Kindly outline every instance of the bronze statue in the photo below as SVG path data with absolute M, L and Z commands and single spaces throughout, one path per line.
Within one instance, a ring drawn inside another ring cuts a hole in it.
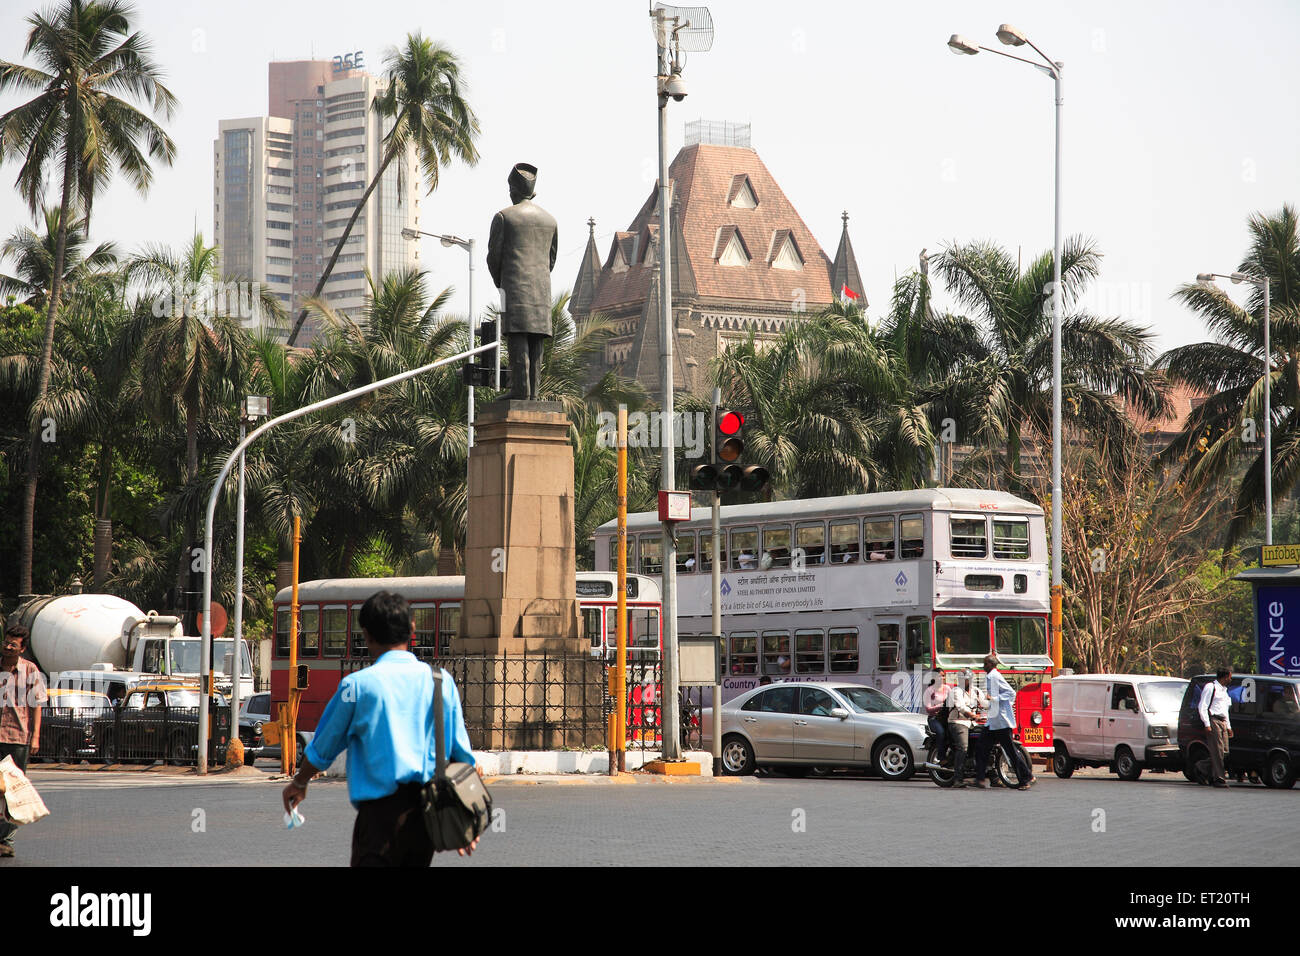
M 488 246 L 488 267 L 495 285 L 502 293 L 502 329 L 508 349 L 512 386 L 509 398 L 537 400 L 540 366 L 544 343 L 552 334 L 550 290 L 550 273 L 556 261 L 558 242 L 557 223 L 552 216 L 532 201 L 535 191 L 537 167 L 520 162 L 513 167 L 508 179 L 512 206 L 498 212 L 492 221 Z

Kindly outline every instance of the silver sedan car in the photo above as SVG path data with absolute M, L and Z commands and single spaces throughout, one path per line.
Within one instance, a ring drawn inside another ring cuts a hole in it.
M 727 775 L 751 774 L 758 765 L 797 772 L 815 767 L 873 768 L 884 780 L 907 780 L 924 761 L 925 717 L 904 710 L 887 695 L 863 685 L 808 682 L 782 682 L 754 688 L 721 707 L 722 767 Z M 713 717 L 707 709 L 703 715 L 705 737 L 711 740 Z

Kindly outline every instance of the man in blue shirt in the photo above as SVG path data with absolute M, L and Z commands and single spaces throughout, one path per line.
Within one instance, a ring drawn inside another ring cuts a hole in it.
M 344 677 L 322 714 L 313 739 L 304 752 L 301 768 L 282 793 L 287 813 L 305 799 L 308 782 L 346 749 L 349 799 L 358 811 L 352 838 L 351 866 L 429 866 L 434 850 L 425 827 L 421 805 L 421 788 L 435 776 L 436 764 L 433 670 L 407 650 L 414 632 L 409 606 L 402 596 L 381 590 L 366 601 L 358 614 L 373 665 Z M 456 686 L 444 671 L 441 702 L 448 762 L 475 764 Z M 468 856 L 478 841 L 458 853 Z
M 990 752 L 995 744 L 1001 747 L 1016 770 L 1018 782 L 1017 789 L 1024 790 L 1029 788 L 1035 780 L 1031 769 L 1024 760 L 1013 739 L 1013 733 L 1016 727 L 1015 701 L 1016 692 L 996 668 L 1000 663 L 995 654 L 986 655 L 983 663 L 986 674 L 986 692 L 990 700 L 989 717 L 977 748 L 974 788 L 987 788 L 985 778 Z

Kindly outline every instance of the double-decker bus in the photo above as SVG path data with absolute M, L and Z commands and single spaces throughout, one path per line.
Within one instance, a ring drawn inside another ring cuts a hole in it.
M 350 578 L 310 580 L 299 584 L 299 621 L 297 661 L 310 667 L 309 685 L 300 700 L 298 728 L 314 729 L 327 701 L 333 696 L 343 675 L 370 662 L 359 619 L 360 606 L 377 591 L 386 590 L 402 595 L 411 605 L 415 634 L 411 649 L 420 658 L 431 662 L 454 653 L 465 587 L 464 576 Z M 616 646 L 617 578 L 615 573 L 577 572 L 576 590 L 585 633 L 592 654 L 612 660 Z M 627 575 L 628 657 L 630 665 L 649 665 L 658 661 L 662 640 L 660 591 L 658 582 L 640 575 Z M 276 636 L 272 654 L 271 697 L 273 704 L 288 701 L 289 635 L 292 588 L 283 588 L 275 597 Z
M 720 660 L 723 702 L 765 680 L 853 681 L 877 687 L 911 710 L 920 710 L 924 675 L 938 669 L 950 683 L 967 667 L 983 687 L 982 659 L 993 650 L 1003 660 L 1002 674 L 1019 690 L 1017 704 L 1021 741 L 1029 751 L 1051 752 L 1048 629 L 1050 607 L 1048 557 L 1042 508 L 1005 492 L 974 489 L 922 489 L 910 491 L 726 506 L 721 509 L 720 569 L 723 643 Z M 711 635 L 713 539 L 710 508 L 694 508 L 690 520 L 676 525 L 679 632 Z M 628 516 L 628 567 L 644 575 L 662 574 L 662 526 L 653 512 Z M 596 568 L 607 571 L 617 560 L 617 527 L 610 521 L 595 531 Z

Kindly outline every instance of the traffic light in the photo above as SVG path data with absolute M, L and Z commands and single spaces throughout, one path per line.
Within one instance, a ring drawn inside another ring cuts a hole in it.
M 491 350 L 479 353 L 462 367 L 463 382 L 470 387 L 494 387 L 496 360 L 495 353 Z M 480 323 L 475 335 L 478 345 L 484 345 L 497 341 L 497 323 L 493 320 L 487 320 Z M 501 389 L 509 388 L 509 367 L 501 367 Z
M 744 465 L 741 460 L 744 450 L 743 430 L 745 419 L 742 412 L 718 409 L 716 413 L 713 462 L 696 466 L 691 473 L 691 486 L 693 490 L 712 491 L 725 493 L 737 490 L 752 492 L 762 489 L 769 479 L 768 471 L 759 465 Z

